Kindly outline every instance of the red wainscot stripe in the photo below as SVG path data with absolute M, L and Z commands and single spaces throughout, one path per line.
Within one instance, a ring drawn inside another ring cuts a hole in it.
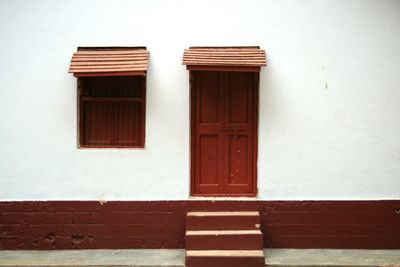
M 186 213 L 190 211 L 259 211 L 261 215 L 261 227 L 264 237 L 264 247 L 285 248 L 338 248 L 383 249 L 400 248 L 400 225 L 400 200 L 388 200 L 386 201 L 214 201 L 114 201 L 110 202 L 98 201 L 40 201 L 0 202 L 0 249 L 90 249 L 111 248 L 115 249 L 130 248 L 184 248 L 184 243 Z
M 264 243 L 265 247 L 287 248 L 348 248 L 352 249 L 361 248 L 367 249 L 386 248 L 400 248 L 400 233 L 395 229 L 400 229 L 400 214 L 396 212 L 399 207 L 400 200 L 389 200 L 387 201 L 282 201 L 267 202 L 262 213 L 262 227 L 264 234 Z

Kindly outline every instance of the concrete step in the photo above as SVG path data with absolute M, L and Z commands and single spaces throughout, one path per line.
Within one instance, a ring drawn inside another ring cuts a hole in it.
M 198 231 L 186 231 L 185 244 L 187 250 L 263 250 L 263 236 L 260 230 L 200 230 Z
M 232 212 L 188 212 L 186 226 L 186 230 L 252 230 L 259 229 L 261 224 L 260 220 L 260 216 L 259 212 L 255 211 L 234 211 Z
M 263 250 L 199 250 L 186 250 L 185 267 L 234 267 L 264 267 L 264 257 Z

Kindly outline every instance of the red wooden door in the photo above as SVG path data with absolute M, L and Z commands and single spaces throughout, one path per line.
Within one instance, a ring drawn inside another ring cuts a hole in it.
M 256 149 L 258 73 L 243 72 L 192 71 L 191 76 L 192 98 L 192 195 L 233 196 L 250 196 L 256 194 Z

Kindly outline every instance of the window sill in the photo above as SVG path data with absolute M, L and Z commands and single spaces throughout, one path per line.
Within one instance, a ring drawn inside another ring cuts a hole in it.
M 144 146 L 128 146 L 130 147 L 124 146 L 111 146 L 113 147 L 107 146 L 78 146 L 78 149 L 81 150 L 97 150 L 95 149 L 104 150 L 113 150 L 111 149 L 120 150 L 146 150 L 146 147 Z

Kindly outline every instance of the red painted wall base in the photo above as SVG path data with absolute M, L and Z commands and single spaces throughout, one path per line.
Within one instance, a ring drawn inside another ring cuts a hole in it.
M 259 210 L 262 217 L 262 230 L 264 234 L 264 247 L 275 248 L 347 248 L 370 249 L 400 249 L 400 200 L 387 200 L 385 201 L 215 201 L 114 201 L 105 203 L 93 201 L 42 201 L 0 202 L 0 249 L 97 249 L 152 248 L 184 248 L 185 220 L 186 212 L 191 211 Z

